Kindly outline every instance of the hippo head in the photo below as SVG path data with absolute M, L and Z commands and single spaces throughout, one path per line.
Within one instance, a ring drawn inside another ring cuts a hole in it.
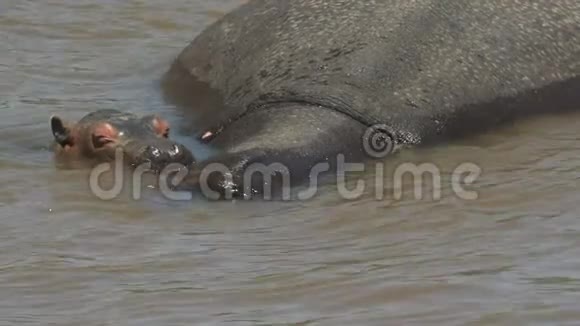
M 106 162 L 115 160 L 117 152 L 122 152 L 124 160 L 134 166 L 146 163 L 151 163 L 151 169 L 159 171 L 169 164 L 178 163 L 188 167 L 194 160 L 190 151 L 182 145 L 169 139 L 169 125 L 166 121 L 155 115 L 140 117 L 130 113 L 126 113 L 115 110 L 98 110 L 87 115 L 75 124 L 68 124 L 56 116 L 51 117 L 50 122 L 53 135 L 56 143 L 55 148 L 57 158 L 66 160 Z

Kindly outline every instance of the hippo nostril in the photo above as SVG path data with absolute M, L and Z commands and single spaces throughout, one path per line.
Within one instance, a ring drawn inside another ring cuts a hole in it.
M 177 144 L 173 144 L 175 145 L 172 145 L 168 152 L 168 153 L 170 156 L 171 157 L 175 157 L 181 155 L 181 149 Z
M 145 153 L 147 153 L 147 156 L 152 159 L 158 158 L 161 156 L 161 152 L 157 147 L 151 146 L 147 146 L 145 150 Z
M 132 152 L 139 153 L 134 158 L 135 164 L 146 163 L 151 164 L 154 170 L 160 170 L 169 164 L 176 163 L 187 166 L 194 162 L 193 156 L 186 147 L 180 144 L 164 140 L 153 144 L 143 144 L 136 150 Z

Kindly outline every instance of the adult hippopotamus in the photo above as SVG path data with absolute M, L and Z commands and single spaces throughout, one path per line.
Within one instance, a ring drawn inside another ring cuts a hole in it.
M 479 1 L 457 0 L 365 0 L 355 1 L 333 0 L 253 0 L 228 14 L 201 33 L 179 55 L 163 79 L 163 89 L 167 99 L 184 108 L 192 123 L 191 129 L 201 141 L 219 150 L 215 156 L 195 165 L 189 182 L 195 183 L 203 168 L 211 163 L 222 163 L 230 173 L 225 176 L 215 172 L 204 181 L 219 192 L 243 190 L 244 170 L 254 163 L 279 163 L 290 171 L 293 180 L 306 180 L 312 166 L 343 154 L 349 159 L 362 158 L 368 128 L 380 124 L 381 141 L 389 150 L 414 145 L 431 143 L 480 131 L 535 113 L 547 113 L 580 108 L 580 2 L 576 0 L 544 1 L 497 0 Z

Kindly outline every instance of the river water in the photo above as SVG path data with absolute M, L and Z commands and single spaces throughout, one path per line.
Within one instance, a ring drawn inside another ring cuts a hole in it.
M 370 188 L 361 198 L 345 201 L 334 187 L 327 186 L 313 199 L 301 202 L 214 202 L 198 199 L 178 203 L 156 195 L 153 188 L 141 201 L 125 196 L 109 201 L 99 199 L 88 190 L 88 171 L 57 169 L 48 146 L 51 136 L 47 120 L 52 113 L 75 119 L 98 108 L 114 108 L 142 113 L 158 112 L 179 126 L 180 114 L 160 98 L 159 79 L 173 58 L 203 28 L 242 1 L 162 0 L 100 1 L 72 0 L 1 0 L 0 11 L 0 325 L 449 325 L 580 324 L 580 153 L 580 114 L 542 117 L 508 126 L 477 137 L 430 148 L 405 152 L 385 164 L 433 162 L 443 172 L 442 199 L 415 199 L 411 189 L 399 201 L 388 195 L 396 187 L 385 183 L 386 197 L 378 201 Z M 484 170 L 470 189 L 478 194 L 477 200 L 465 200 L 452 193 L 449 175 L 462 162 L 474 162 Z M 175 138 L 194 147 L 186 134 L 175 127 Z M 368 172 L 364 180 L 371 181 L 375 172 Z

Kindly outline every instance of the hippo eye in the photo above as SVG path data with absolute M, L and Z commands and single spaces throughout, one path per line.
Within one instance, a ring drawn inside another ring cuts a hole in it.
M 169 138 L 170 130 L 170 128 L 169 128 L 165 129 L 165 130 L 162 135 L 164 138 Z
M 113 139 L 110 138 L 106 136 L 100 135 L 93 135 L 92 139 L 94 148 L 97 149 L 101 148 L 113 142 Z

